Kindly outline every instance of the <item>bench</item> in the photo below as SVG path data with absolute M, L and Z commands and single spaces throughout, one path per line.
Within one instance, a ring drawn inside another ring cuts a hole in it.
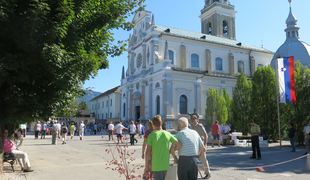
M 15 172 L 14 167 L 13 166 L 16 160 L 16 158 L 15 154 L 14 154 L 11 152 L 7 152 L 3 154 L 3 163 L 6 162 L 10 164 L 12 168 L 12 171 Z

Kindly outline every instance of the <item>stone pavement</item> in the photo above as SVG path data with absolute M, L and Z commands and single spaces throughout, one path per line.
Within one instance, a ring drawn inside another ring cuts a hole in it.
M 124 177 L 120 177 L 117 172 L 105 168 L 109 167 L 113 169 L 114 165 L 106 166 L 106 160 L 112 160 L 111 155 L 105 152 L 109 147 L 106 139 L 107 135 L 101 138 L 101 135 L 89 136 L 85 136 L 84 140 L 80 141 L 77 135 L 72 141 L 68 135 L 67 145 L 61 145 L 61 140 L 58 140 L 58 145 L 51 145 L 51 136 L 46 136 L 46 139 L 42 139 L 34 140 L 34 136 L 28 134 L 23 145 L 20 149 L 28 153 L 31 165 L 35 172 L 27 173 L 21 173 L 19 165 L 15 166 L 16 173 L 12 173 L 6 163 L 4 168 L 6 172 L 4 176 L 0 176 L 0 180 L 14 179 L 41 180 L 64 180 L 105 179 L 124 180 Z M 270 180 L 309 179 L 310 173 L 302 170 L 305 168 L 306 158 L 304 158 L 277 166 L 267 167 L 265 172 L 258 172 L 252 169 L 241 169 L 237 170 L 229 169 L 222 169 L 220 168 L 262 166 L 281 162 L 293 159 L 302 156 L 305 151 L 305 147 L 297 147 L 297 153 L 290 152 L 290 147 L 284 146 L 281 150 L 275 142 L 271 147 L 265 148 L 261 148 L 262 152 L 262 161 L 248 159 L 251 155 L 251 148 L 246 148 L 231 146 L 214 147 L 208 146 L 207 151 L 207 156 L 211 169 L 212 179 L 217 180 L 261 180 L 259 179 Z M 137 138 L 139 142 L 133 146 L 128 146 L 129 151 L 137 150 L 134 155 L 135 159 L 134 164 L 138 164 L 140 162 L 144 163 L 141 157 L 141 151 L 143 139 Z M 136 175 L 143 174 L 143 169 L 136 169 Z M 117 145 L 111 141 L 113 147 Z M 282 144 L 286 145 L 287 141 Z

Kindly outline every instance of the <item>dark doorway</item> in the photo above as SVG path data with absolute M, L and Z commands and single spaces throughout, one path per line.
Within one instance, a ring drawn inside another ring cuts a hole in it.
M 136 122 L 140 117 L 140 106 L 136 106 Z

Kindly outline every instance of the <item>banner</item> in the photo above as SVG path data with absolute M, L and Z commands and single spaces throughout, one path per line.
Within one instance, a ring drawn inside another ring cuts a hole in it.
M 296 103 L 295 89 L 294 74 L 294 58 L 292 55 L 291 57 L 287 57 L 281 58 L 278 59 L 278 75 L 279 79 L 280 95 L 280 102 L 283 103 Z

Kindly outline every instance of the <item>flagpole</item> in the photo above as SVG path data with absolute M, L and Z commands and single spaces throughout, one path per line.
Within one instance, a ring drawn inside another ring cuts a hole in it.
M 280 144 L 280 148 L 282 148 L 281 132 L 280 119 L 279 103 L 279 92 L 278 88 L 279 84 L 278 71 L 278 58 L 280 58 L 279 51 L 278 54 L 276 61 L 276 83 L 277 99 L 277 104 L 278 116 L 278 120 L 279 136 Z

